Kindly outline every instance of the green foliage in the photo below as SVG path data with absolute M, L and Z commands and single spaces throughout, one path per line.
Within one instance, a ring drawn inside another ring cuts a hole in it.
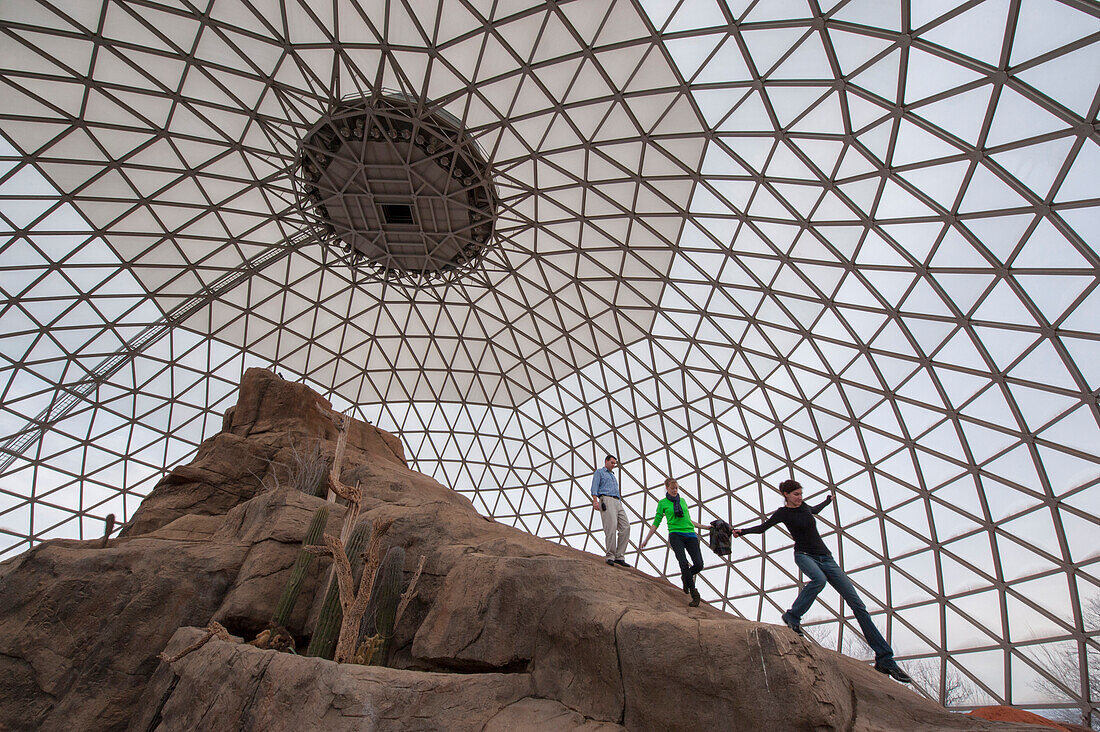
M 340 602 L 338 584 L 333 576 L 322 605 L 313 634 L 306 652 L 306 656 L 313 656 L 333 660 L 342 620 L 342 608 Z M 351 567 L 354 584 L 358 586 L 363 563 L 362 555 L 371 533 L 371 524 L 369 520 L 358 523 L 352 531 L 347 544 L 346 551 Z
M 371 637 L 376 636 L 381 639 L 381 645 L 366 662 L 372 665 L 385 665 L 390 648 L 397 606 L 400 600 L 403 581 L 405 550 L 398 545 L 390 548 L 382 561 L 376 574 L 366 612 L 361 626 L 357 647 Z
M 270 622 L 277 627 L 285 627 L 288 622 L 300 592 L 306 573 L 314 558 L 312 553 L 303 548 L 299 554 L 291 571 L 291 575 L 277 603 Z M 317 509 L 307 531 L 303 546 L 316 545 L 320 544 L 322 540 L 324 529 L 327 523 L 329 511 L 328 506 Z

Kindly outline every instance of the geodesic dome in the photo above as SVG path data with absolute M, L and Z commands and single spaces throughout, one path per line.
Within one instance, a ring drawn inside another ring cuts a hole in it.
M 38 1 L 2 5 L 0 152 L 0 384 L 0 559 L 47 538 L 101 536 L 108 512 L 125 520 L 160 476 L 216 431 L 244 367 L 269 366 L 401 436 L 415 467 L 468 495 L 484 513 L 553 540 L 597 551 L 598 524 L 587 498 L 589 476 L 606 451 L 619 455 L 625 502 L 636 525 L 652 515 L 664 475 L 678 477 L 702 521 L 755 522 L 780 504 L 773 486 L 793 475 L 812 493 L 833 484 L 838 500 L 822 515 L 827 539 L 904 661 L 931 669 L 923 691 L 946 701 L 956 679 L 974 692 L 956 702 L 1095 708 L 1097 629 L 1081 614 L 1086 600 L 1098 595 L 1100 230 L 1100 7 L 1084 0 L 981 0 L 915 3 L 877 0 L 588 0 L 581 2 L 220 0 L 200 5 L 149 0 Z M 799 588 L 787 536 L 777 530 L 736 546 L 731 562 L 708 555 L 703 599 L 746 618 L 775 622 Z M 832 593 L 804 621 L 823 643 L 846 649 L 855 627 Z M 674 574 L 675 560 L 654 543 L 636 561 L 649 573 Z M 1051 674 L 1047 654 L 1072 657 L 1076 674 Z M 1044 678 L 1061 696 L 1036 691 Z

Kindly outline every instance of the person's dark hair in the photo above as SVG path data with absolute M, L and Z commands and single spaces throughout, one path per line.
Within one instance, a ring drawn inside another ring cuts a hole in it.
M 609 455 L 611 454 L 605 456 L 605 463 L 610 460 L 617 460 L 617 458 L 613 455 Z
M 793 479 L 789 479 L 780 483 L 778 487 L 780 492 L 784 494 L 789 494 L 802 488 L 799 482 Z

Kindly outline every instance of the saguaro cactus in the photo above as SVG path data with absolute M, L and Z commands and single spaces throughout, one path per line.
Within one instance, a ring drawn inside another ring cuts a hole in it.
M 381 519 L 374 522 L 367 548 L 363 571 L 357 590 L 352 578 L 351 569 L 341 540 L 328 534 L 323 537 L 325 543 L 324 547 L 307 547 L 312 552 L 332 556 L 340 593 L 341 608 L 343 613 L 340 632 L 333 660 L 344 664 L 354 657 L 355 645 L 362 618 L 369 600 L 367 589 L 372 583 L 379 565 L 382 539 L 392 523 L 392 519 Z
M 318 508 L 314 514 L 303 543 L 303 549 L 299 554 L 291 571 L 291 575 L 276 605 L 270 622 L 277 627 L 285 627 L 288 622 L 298 597 L 307 571 L 315 555 L 305 547 L 320 544 L 330 511 L 326 506 Z
M 372 636 L 377 636 L 380 640 L 378 647 L 365 661 L 370 665 L 384 665 L 389 651 L 389 647 L 393 634 L 394 622 L 402 589 L 405 552 L 399 545 L 390 548 L 379 567 L 360 629 L 359 645 Z
M 340 601 L 338 582 L 332 581 L 330 585 L 318 616 L 317 623 L 305 655 L 319 657 L 332 660 L 342 621 L 342 609 Z M 367 520 L 356 525 L 351 534 L 346 549 L 352 574 L 353 582 L 358 583 L 363 564 L 362 552 L 371 533 L 371 522 Z

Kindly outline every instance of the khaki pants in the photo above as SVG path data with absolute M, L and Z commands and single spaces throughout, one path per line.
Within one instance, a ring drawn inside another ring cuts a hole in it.
M 601 505 L 607 508 L 601 508 L 601 518 L 603 526 L 605 539 L 605 558 L 610 559 L 616 559 L 625 560 L 625 553 L 628 546 L 629 536 L 629 521 L 621 500 L 610 496 L 600 496 Z M 618 537 L 616 542 L 616 529 L 618 533 Z

